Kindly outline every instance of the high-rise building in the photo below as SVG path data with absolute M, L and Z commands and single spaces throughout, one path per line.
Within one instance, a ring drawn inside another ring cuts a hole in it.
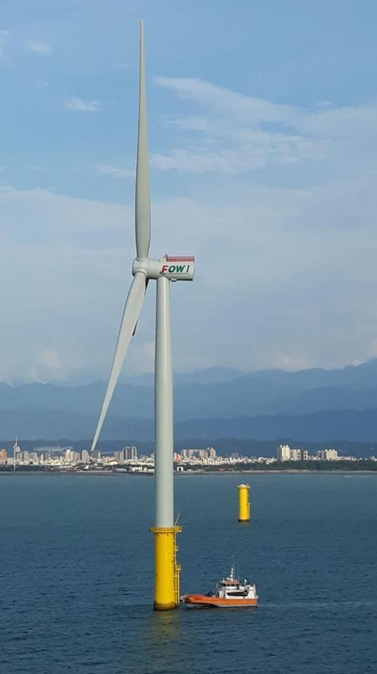
M 290 449 L 290 460 L 293 461 L 301 461 L 302 459 L 302 450 L 298 449 Z
M 117 451 L 114 453 L 114 457 L 116 461 L 120 464 L 123 464 L 125 459 L 125 451 L 123 450 L 119 451 Z
M 317 458 L 321 460 L 331 461 L 338 460 L 338 454 L 337 450 L 333 449 L 326 449 L 322 450 L 317 451 Z
M 69 448 L 70 449 L 66 449 L 64 453 L 64 459 L 66 463 L 70 463 L 73 462 L 73 450 Z
M 333 449 L 329 449 L 327 450 L 326 451 L 327 455 L 326 456 L 327 460 L 338 460 L 338 454 L 337 450 Z
M 280 445 L 277 451 L 277 460 L 282 462 L 285 461 L 290 461 L 291 459 L 291 450 L 289 446 L 290 445 Z
M 5 449 L 0 449 L 0 464 L 6 464 L 7 462 L 8 457 L 7 450 Z
M 127 461 L 135 459 L 137 459 L 137 449 L 135 446 L 129 447 L 131 446 L 127 446 L 123 448 L 124 456 L 124 460 Z
M 90 462 L 90 457 L 89 453 L 85 448 L 81 453 L 81 461 L 86 464 L 89 464 Z
M 21 450 L 20 449 L 20 445 L 19 447 L 18 442 L 17 435 L 13 447 L 13 453 L 14 461 L 13 459 L 14 466 L 14 468 L 19 460 Z

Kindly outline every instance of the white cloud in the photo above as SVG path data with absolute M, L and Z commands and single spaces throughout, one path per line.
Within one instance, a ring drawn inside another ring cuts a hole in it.
M 266 367 L 337 366 L 375 356 L 377 328 L 377 274 L 375 264 L 377 249 L 374 220 L 377 204 L 374 175 L 304 189 L 264 187 L 256 184 L 222 194 L 221 201 L 176 198 L 152 205 L 152 256 L 159 257 L 164 253 L 197 255 L 196 277 L 192 284 L 175 284 L 172 288 L 172 309 L 175 363 L 181 369 L 224 364 L 249 370 Z M 2 306 L 3 323 L 0 377 L 65 378 L 80 370 L 92 372 L 93 378 L 107 375 L 124 301 L 131 277 L 131 263 L 134 256 L 134 210 L 118 204 L 69 197 L 46 189 L 20 190 L 10 187 L 0 189 L 0 210 L 2 262 L 0 269 L 0 285 L 7 289 Z M 150 284 L 145 307 L 127 363 L 128 371 L 144 371 L 153 365 L 154 305 L 154 284 Z
M 152 157 L 153 164 L 161 170 L 171 170 L 203 173 L 208 172 L 232 174 L 260 169 L 272 164 L 285 165 L 295 163 L 304 159 L 322 157 L 326 152 L 326 142 L 297 130 L 303 123 L 305 112 L 294 106 L 281 105 L 264 100 L 245 96 L 196 79 L 157 78 L 157 84 L 174 92 L 180 97 L 190 100 L 204 110 L 203 114 L 175 118 L 166 122 L 186 132 L 184 141 L 188 148 L 174 148 L 165 155 L 157 154 Z M 192 133 L 188 139 L 187 132 Z M 199 141 L 194 140 L 199 135 Z
M 46 347 L 42 347 L 39 354 L 38 361 L 38 366 L 46 368 L 49 372 L 51 376 L 51 374 L 56 378 L 64 378 L 67 369 L 63 367 L 61 356 L 56 349 Z
M 254 139 L 249 138 L 248 142 L 237 144 L 232 148 L 226 148 L 213 151 L 209 149 L 200 151 L 174 150 L 165 155 L 155 154 L 151 156 L 151 164 L 160 170 L 165 171 L 173 169 L 181 172 L 204 173 L 211 172 L 215 173 L 234 174 L 264 168 L 267 164 L 272 163 L 283 165 L 293 164 L 305 157 L 322 156 L 323 146 L 299 137 L 277 135 L 273 136 L 267 134 L 254 134 Z
M 370 136 L 372 129 L 375 134 L 377 130 L 377 103 L 372 103 L 368 105 L 361 105 L 350 107 L 344 107 L 321 110 L 312 114 L 308 113 L 301 121 L 299 128 L 301 132 L 306 133 L 316 137 L 323 136 L 330 137 L 333 139 L 345 139 L 350 135 L 359 137 Z
M 101 164 L 96 166 L 96 170 L 99 174 L 108 175 L 116 179 L 129 178 L 135 176 L 135 170 L 128 169 Z
M 33 41 L 29 41 L 26 46 L 26 49 L 31 52 L 35 53 L 41 56 L 47 56 L 51 54 L 52 53 L 52 49 L 51 48 L 47 43 L 43 42 Z
M 64 103 L 65 108 L 72 111 L 85 112 L 98 112 L 100 109 L 100 105 L 98 101 L 93 101 L 85 100 L 80 98 L 74 97 L 75 98 L 66 99 Z
M 7 41 L 9 37 L 9 32 L 6 30 L 2 30 L 4 29 L 0 30 L 0 60 L 3 58 L 4 54 L 4 49 Z
M 72 239 L 82 240 L 85 248 L 89 248 L 97 243 L 96 237 L 100 238 L 97 245 L 102 245 L 102 237 L 111 230 L 119 231 L 124 229 L 128 225 L 133 228 L 133 211 L 121 205 L 71 197 L 49 190 L 38 188 L 27 190 L 18 190 L 9 185 L 0 187 L 0 232 L 6 233 L 10 237 L 21 235 L 24 240 L 29 240 L 29 231 L 33 232 L 30 240 L 48 242 L 60 240 L 62 236 L 68 236 Z
M 197 270 L 195 282 L 188 289 L 179 287 L 172 293 L 174 308 L 173 314 L 178 335 L 183 337 L 178 352 L 179 362 L 184 356 L 183 344 L 189 344 L 194 355 L 199 354 L 213 365 L 224 363 L 243 368 L 322 366 L 342 366 L 356 359 L 362 360 L 372 357 L 377 333 L 377 313 L 374 300 L 377 289 L 377 274 L 374 263 L 377 246 L 372 217 L 377 208 L 373 177 L 368 181 L 351 181 L 302 190 L 251 186 L 243 194 L 239 191 L 220 205 L 196 205 L 192 202 L 165 204 L 153 212 L 154 229 L 164 241 L 171 241 L 174 252 L 197 253 Z M 175 314 L 183 305 L 187 317 L 196 316 L 193 324 L 181 314 Z M 361 203 L 363 207 L 358 220 L 349 226 Z M 344 219 L 352 204 L 352 210 L 346 223 Z M 216 339 L 209 338 L 216 331 Z
M 161 171 L 174 170 L 183 172 L 236 174 L 276 166 L 296 164 L 307 169 L 316 161 L 323 169 L 323 178 L 343 170 L 348 160 L 353 168 L 368 161 L 375 165 L 377 145 L 377 103 L 333 109 L 324 100 L 314 112 L 293 106 L 276 104 L 270 101 L 247 96 L 195 79 L 173 78 L 157 78 L 156 83 L 191 103 L 198 111 L 191 115 L 177 116 L 164 122 L 182 134 L 175 133 L 175 146 L 164 154 L 159 153 L 152 156 L 152 164 Z
M 93 372 L 93 365 L 98 355 L 99 371 L 105 373 L 109 367 L 125 296 L 126 284 L 131 277 L 131 264 L 134 254 L 134 225 L 132 212 L 124 206 L 68 197 L 55 192 L 41 189 L 23 190 L 0 188 L 0 241 L 3 259 L 0 269 L 0 285 L 9 287 L 2 306 L 3 316 L 9 327 L 2 336 L 4 349 L 0 356 L 0 380 L 10 381 L 16 377 L 24 379 L 49 380 L 57 377 L 63 379 L 86 367 Z M 143 340 L 143 330 L 139 329 L 140 339 Z M 99 349 L 96 357 L 95 348 Z
M 275 122 L 285 124 L 290 127 L 295 120 L 299 120 L 303 113 L 298 107 L 278 104 L 258 98 L 246 96 L 211 84 L 200 79 L 159 77 L 154 80 L 160 86 L 171 90 L 184 99 L 194 101 L 218 111 L 226 111 L 232 115 L 236 115 L 238 119 L 244 120 L 251 125 L 258 125 L 263 122 Z

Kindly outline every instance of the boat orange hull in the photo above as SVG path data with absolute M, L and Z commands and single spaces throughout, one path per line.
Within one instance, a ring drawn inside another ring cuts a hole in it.
M 218 607 L 222 608 L 229 607 L 257 607 L 258 603 L 258 599 L 235 599 L 227 598 L 227 599 L 216 597 L 211 597 L 206 595 L 195 594 L 191 595 L 185 595 L 182 599 L 183 603 L 191 605 L 210 607 Z

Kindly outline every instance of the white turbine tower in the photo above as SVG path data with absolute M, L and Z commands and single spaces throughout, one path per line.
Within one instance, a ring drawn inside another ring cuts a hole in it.
M 150 529 L 155 535 L 155 586 L 154 607 L 158 610 L 166 610 L 177 607 L 179 600 L 179 567 L 176 562 L 176 535 L 181 529 L 175 525 L 174 514 L 173 469 L 173 398 L 170 311 L 170 281 L 193 280 L 194 272 L 194 258 L 190 256 L 168 257 L 157 260 L 149 258 L 150 238 L 151 234 L 146 102 L 144 50 L 144 28 L 142 20 L 140 26 L 140 76 L 135 208 L 136 257 L 132 267 L 133 280 L 126 301 L 107 388 L 92 445 L 91 452 L 95 449 L 126 354 L 140 314 L 147 286 L 149 280 L 157 280 L 155 361 L 155 487 L 156 499 L 155 526 Z

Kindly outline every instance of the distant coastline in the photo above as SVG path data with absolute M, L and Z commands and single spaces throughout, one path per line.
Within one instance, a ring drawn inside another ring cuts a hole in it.
M 354 468 L 344 468 L 326 467 L 326 469 L 308 468 L 283 468 L 269 469 L 263 468 L 227 470 L 207 470 L 199 469 L 195 470 L 175 471 L 174 475 L 178 477 L 188 477 L 197 475 L 202 476 L 220 475 L 224 476 L 239 475 L 284 474 L 331 474 L 338 473 L 344 475 L 371 474 L 377 474 L 377 466 L 372 468 L 364 468 L 360 469 Z M 13 471 L 15 470 L 4 469 L 0 467 L 0 476 L 14 476 L 57 475 L 93 476 L 97 475 L 106 476 L 120 475 L 125 476 L 154 478 L 154 472 L 140 472 L 109 470 L 73 470 L 67 469 L 55 470 L 35 469 L 31 470 L 25 469 Z

